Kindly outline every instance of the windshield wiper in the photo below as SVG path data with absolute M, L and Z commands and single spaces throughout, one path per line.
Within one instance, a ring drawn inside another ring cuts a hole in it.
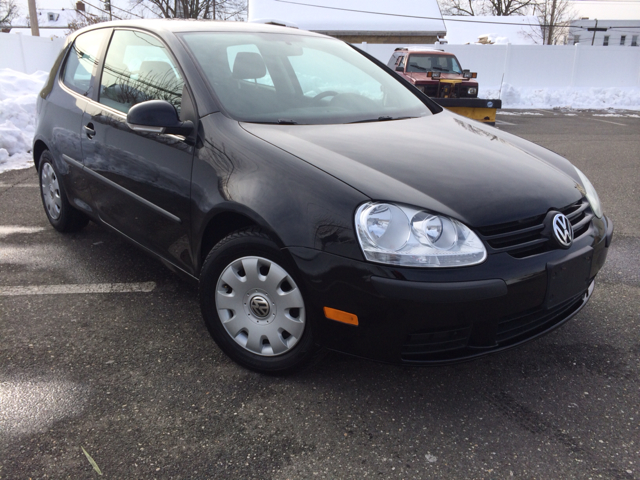
M 430 68 L 445 72 L 449 72 L 449 70 L 448 69 L 436 66 L 433 66 Z
M 399 117 L 385 116 L 381 116 L 377 118 L 375 118 L 362 120 L 351 122 L 348 123 L 363 123 L 378 122 L 385 121 L 398 120 L 414 118 L 419 118 L 417 117 L 409 116 Z
M 276 123 L 282 125 L 296 125 L 298 122 L 288 119 L 278 119 Z

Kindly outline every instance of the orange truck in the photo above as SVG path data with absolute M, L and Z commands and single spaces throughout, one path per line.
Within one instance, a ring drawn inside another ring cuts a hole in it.
M 422 47 L 405 47 L 396 48 L 387 65 L 408 81 L 443 107 L 466 117 L 495 126 L 496 110 L 501 107 L 501 99 L 478 99 L 478 90 L 477 73 L 462 69 L 458 60 L 455 55 L 439 49 Z

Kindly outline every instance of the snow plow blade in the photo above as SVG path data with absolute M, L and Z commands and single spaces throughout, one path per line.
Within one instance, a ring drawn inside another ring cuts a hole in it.
M 431 99 L 443 107 L 455 113 L 494 126 L 496 119 L 496 110 L 501 108 L 501 100 L 497 99 L 460 98 L 437 98 L 431 97 Z

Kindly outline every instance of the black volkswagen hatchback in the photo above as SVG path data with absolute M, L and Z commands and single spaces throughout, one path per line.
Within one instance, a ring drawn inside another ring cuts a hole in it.
M 564 158 L 524 140 L 447 112 L 372 57 L 336 39 L 293 29 L 257 24 L 151 20 L 101 24 L 72 34 L 56 62 L 37 103 L 38 121 L 33 150 L 45 211 L 53 227 L 64 233 L 82 228 L 90 219 L 115 231 L 174 269 L 199 282 L 202 313 L 210 332 L 222 350 L 243 366 L 262 372 L 286 372 L 306 363 L 320 347 L 387 362 L 421 365 L 465 360 L 518 345 L 552 330 L 576 314 L 586 304 L 614 233 L 590 181 Z

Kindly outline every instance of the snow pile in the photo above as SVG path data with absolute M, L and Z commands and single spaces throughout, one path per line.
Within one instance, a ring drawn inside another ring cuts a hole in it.
M 48 76 L 47 72 L 40 71 L 29 75 L 9 69 L 0 69 L 0 172 L 29 167 L 33 162 L 31 154 L 32 141 L 35 129 L 35 118 L 36 99 Z
M 480 37 L 489 36 L 488 40 L 495 44 L 532 45 L 536 44 L 536 39 L 540 34 L 539 20 L 534 16 L 443 16 L 446 27 L 446 39 L 449 45 L 455 45 L 474 44 L 478 42 Z
M 496 33 L 490 33 L 484 34 L 479 35 L 478 40 L 486 40 L 486 43 L 493 44 L 498 44 L 505 45 L 511 43 L 509 37 L 505 36 L 501 36 Z
M 514 87 L 508 84 L 503 84 L 501 93 L 499 87 L 487 88 L 481 88 L 480 98 L 502 98 L 502 108 L 540 108 L 544 109 L 557 108 L 590 109 L 617 109 L 640 110 L 640 88 L 622 88 L 618 87 L 602 88 L 596 87 L 536 88 Z

